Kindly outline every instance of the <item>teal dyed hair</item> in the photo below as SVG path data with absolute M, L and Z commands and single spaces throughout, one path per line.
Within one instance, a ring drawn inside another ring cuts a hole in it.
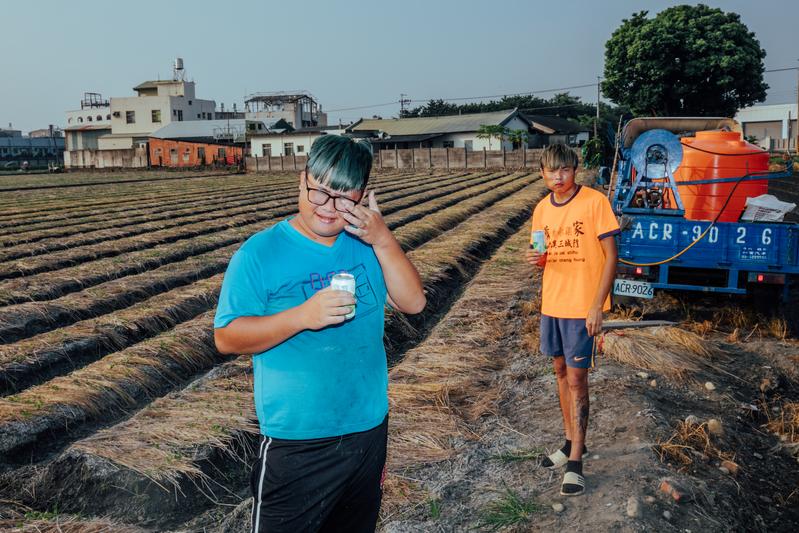
M 307 168 L 314 179 L 319 183 L 334 190 L 341 191 L 364 190 L 368 181 L 372 163 L 372 153 L 371 146 L 368 141 L 356 140 L 345 136 L 327 134 L 321 136 L 314 141 L 309 154 Z

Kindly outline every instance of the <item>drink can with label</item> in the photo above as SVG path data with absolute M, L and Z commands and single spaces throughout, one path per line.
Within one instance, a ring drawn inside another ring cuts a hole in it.
M 541 230 L 532 231 L 530 244 L 532 249 L 542 254 L 546 252 L 546 244 L 545 231 Z
M 341 273 L 335 274 L 331 280 L 330 287 L 334 290 L 338 290 L 350 292 L 355 297 L 356 287 L 354 275 L 344 272 Z M 356 306 L 352 304 L 351 308 L 351 312 L 344 316 L 347 319 L 354 318 Z

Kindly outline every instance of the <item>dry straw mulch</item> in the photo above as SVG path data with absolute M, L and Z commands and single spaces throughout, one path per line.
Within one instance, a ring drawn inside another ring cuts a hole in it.
M 522 256 L 528 237 L 528 229 L 526 224 L 494 254 L 483 267 L 442 321 L 435 327 L 426 341 L 408 352 L 402 362 L 390 371 L 389 397 L 391 404 L 388 471 L 383 510 L 383 520 L 403 509 L 407 510 L 424 497 L 421 490 L 402 475 L 410 467 L 446 459 L 455 454 L 455 440 L 474 438 L 469 422 L 493 411 L 502 385 L 496 379 L 497 371 L 503 367 L 507 356 L 505 352 L 512 315 L 511 306 L 515 298 L 529 281 L 529 268 L 523 263 Z M 540 194 L 541 188 L 536 186 L 535 195 Z
M 637 329 L 612 330 L 604 334 L 602 350 L 604 355 L 621 363 L 645 370 L 655 371 L 676 379 L 685 379 L 714 367 L 712 360 L 722 354 L 717 347 L 708 340 L 695 333 L 676 327 L 660 326 Z

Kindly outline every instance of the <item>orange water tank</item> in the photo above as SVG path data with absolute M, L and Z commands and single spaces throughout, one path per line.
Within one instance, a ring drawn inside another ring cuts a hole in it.
M 681 141 L 683 145 L 683 160 L 674 174 L 676 181 L 689 181 L 739 177 L 743 175 L 768 171 L 769 161 L 769 153 L 756 146 L 743 140 L 740 132 L 712 130 L 714 131 L 697 131 L 695 137 L 683 137 Z M 678 190 L 685 208 L 685 218 L 692 220 L 713 220 L 719 212 L 733 189 L 735 182 L 680 186 Z M 736 222 L 744 210 L 746 198 L 759 196 L 768 192 L 768 184 L 765 179 L 739 182 L 729 202 L 718 220 L 722 222 Z

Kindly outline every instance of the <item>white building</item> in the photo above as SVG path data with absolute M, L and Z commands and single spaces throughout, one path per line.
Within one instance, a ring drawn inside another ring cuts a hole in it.
M 368 137 L 376 149 L 431 148 L 465 148 L 470 151 L 513 149 L 513 142 L 507 138 L 499 139 L 495 137 L 488 138 L 478 137 L 480 126 L 501 126 L 510 131 L 519 130 L 529 133 L 531 129 L 531 122 L 516 109 L 493 112 L 435 117 L 422 117 L 395 119 L 362 119 L 345 130 L 355 136 Z
M 67 123 L 64 132 L 67 151 L 88 149 L 98 150 L 98 138 L 111 133 L 111 110 L 109 101 L 103 99 L 101 93 L 84 93 L 80 110 L 67 111 L 66 116 Z
M 314 141 L 322 135 L 331 134 L 342 135 L 345 131 L 346 126 L 334 126 L 311 128 L 305 128 L 296 130 L 286 129 L 279 129 L 279 123 L 268 132 L 264 133 L 253 133 L 249 135 L 251 157 L 275 157 L 283 155 L 307 155 Z
M 296 92 L 285 92 L 257 93 L 249 95 L 245 100 L 245 118 L 249 120 L 275 121 L 282 119 L 288 123 L 293 129 L 323 127 L 327 126 L 327 115 L 321 111 L 321 107 L 313 96 L 308 91 L 300 91 Z
M 790 138 L 790 147 L 795 148 L 797 132 L 797 103 L 787 104 L 757 105 L 742 109 L 737 114 L 735 118 L 741 125 L 745 136 L 757 138 L 758 144 L 768 149 L 772 149 L 773 140 L 778 144 L 787 144 Z
M 111 133 L 99 137 L 99 149 L 126 149 L 145 144 L 149 135 L 156 130 L 174 121 L 213 120 L 216 105 L 214 100 L 196 99 L 194 82 L 176 80 L 160 81 L 145 81 L 134 88 L 138 95 L 131 97 L 114 97 L 110 98 Z
M 216 101 L 196 98 L 194 82 L 184 80 L 183 60 L 177 58 L 174 67 L 172 80 L 162 80 L 146 81 L 133 88 L 137 95 L 126 97 L 113 97 L 105 101 L 99 93 L 85 93 L 79 110 L 67 111 L 65 134 L 67 152 L 75 150 L 103 150 L 126 149 L 146 146 L 148 135 L 172 122 L 214 119 Z M 66 157 L 68 167 L 70 158 Z

